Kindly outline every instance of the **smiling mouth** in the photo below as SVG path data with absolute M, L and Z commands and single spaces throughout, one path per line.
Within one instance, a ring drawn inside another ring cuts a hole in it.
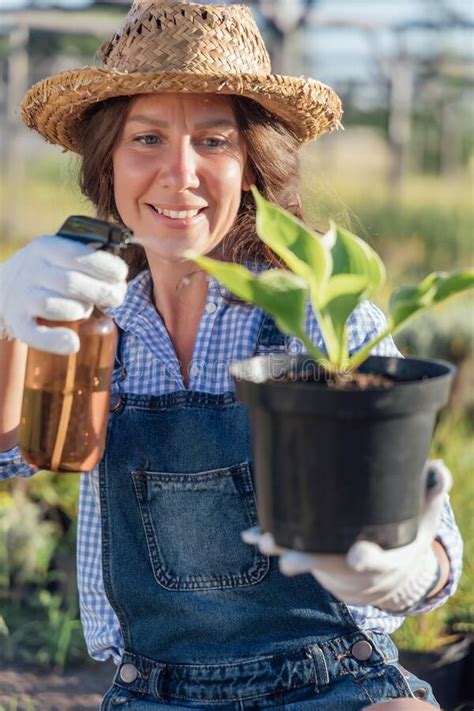
M 179 210 L 179 211 L 164 209 L 157 207 L 151 204 L 148 205 L 155 213 L 173 220 L 184 220 L 191 219 L 195 217 L 204 211 L 207 207 L 198 208 L 200 209 L 184 210 Z

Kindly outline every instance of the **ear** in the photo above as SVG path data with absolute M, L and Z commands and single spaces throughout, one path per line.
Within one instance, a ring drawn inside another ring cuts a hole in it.
M 251 187 L 255 184 L 256 178 L 255 174 L 253 170 L 247 162 L 242 178 L 242 183 L 241 187 L 242 191 L 246 192 L 250 191 Z

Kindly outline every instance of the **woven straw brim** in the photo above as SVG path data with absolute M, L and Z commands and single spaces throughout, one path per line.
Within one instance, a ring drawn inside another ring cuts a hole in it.
M 73 152 L 80 153 L 80 131 L 85 112 L 95 103 L 114 97 L 153 93 L 214 93 L 244 96 L 255 100 L 285 123 L 302 144 L 338 127 L 342 113 L 341 102 L 336 93 L 329 87 L 315 80 L 302 77 L 290 77 L 275 75 L 215 75 L 130 73 L 96 67 L 86 67 L 82 69 L 66 71 L 42 81 L 32 87 L 27 93 L 22 104 L 22 118 L 28 127 L 37 131 L 47 142 L 60 145 Z

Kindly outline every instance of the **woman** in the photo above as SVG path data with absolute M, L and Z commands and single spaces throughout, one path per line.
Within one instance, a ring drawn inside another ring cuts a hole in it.
M 84 632 L 91 656 L 102 661 L 112 656 L 118 667 L 114 683 L 104 697 L 102 711 L 118 707 L 135 711 L 188 708 L 228 710 L 269 708 L 358 710 L 375 701 L 417 695 L 436 705 L 429 687 L 396 665 L 397 651 L 387 634 L 397 628 L 405 615 L 434 608 L 453 592 L 460 574 L 460 542 L 446 495 L 448 476 L 439 466 L 421 528 L 426 533 L 415 548 L 399 549 L 397 563 L 352 566 L 342 557 L 292 563 L 286 559 L 287 572 L 311 571 L 311 575 L 282 576 L 276 559 L 241 541 L 241 532 L 256 525 L 247 411 L 235 400 L 227 363 L 259 352 L 298 347 L 296 340 L 287 342 L 268 317 L 228 298 L 213 281 L 180 256 L 185 248 L 265 269 L 277 261 L 256 239 L 250 186 L 255 182 L 264 195 L 299 215 L 297 146 L 339 125 L 340 103 L 333 91 L 313 80 L 274 77 L 260 36 L 249 11 L 239 6 L 221 7 L 151 0 L 135 3 L 120 29 L 102 53 L 103 67 L 66 72 L 30 89 L 22 108 L 25 121 L 47 139 L 82 155 L 82 187 L 102 218 L 114 217 L 133 229 L 145 250 L 127 254 L 133 278 L 126 293 L 123 260 L 50 237 L 36 239 L 4 265 L 0 307 L 7 335 L 52 352 L 73 352 L 79 346 L 69 329 L 39 327 L 34 318 L 77 319 L 89 314 L 92 304 L 110 308 L 120 331 L 106 452 L 98 470 L 82 477 L 78 531 L 78 577 Z M 33 473 L 14 449 L 19 399 L 11 393 L 21 370 L 22 344 L 2 342 L 9 359 L 3 450 L 5 477 Z M 380 312 L 366 302 L 350 319 L 351 349 L 356 349 L 384 325 Z M 308 309 L 308 331 L 321 346 L 321 337 L 313 313 Z M 390 339 L 379 346 L 379 354 L 397 352 Z M 264 548 L 269 543 L 251 530 L 246 537 Z

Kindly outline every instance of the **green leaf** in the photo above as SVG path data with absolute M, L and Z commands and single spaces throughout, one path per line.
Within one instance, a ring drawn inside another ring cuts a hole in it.
M 357 304 L 361 294 L 365 293 L 367 286 L 367 277 L 356 274 L 339 274 L 332 277 L 326 289 L 326 304 L 329 305 L 335 302 L 342 297 L 346 298 L 350 297 L 355 301 L 354 305 L 349 313 L 350 314 Z
M 361 293 L 360 300 L 369 299 L 382 287 L 385 281 L 385 268 L 380 257 L 366 242 L 332 222 L 329 232 L 325 238 L 330 244 L 332 241 L 331 251 L 333 262 L 332 276 L 341 275 L 357 275 L 366 279 L 366 288 Z
M 355 274 L 338 274 L 330 279 L 326 292 L 326 303 L 320 313 L 320 321 L 323 325 L 322 330 L 324 334 L 325 344 L 332 363 L 340 364 L 348 358 L 348 348 L 347 319 L 360 302 L 362 293 L 363 295 L 367 287 L 367 277 Z
M 388 335 L 396 333 L 413 318 L 435 305 L 455 295 L 474 288 L 474 269 L 447 274 L 435 272 L 425 277 L 418 286 L 402 287 L 393 292 L 390 302 L 390 316 L 386 329 L 374 339 L 368 343 L 350 359 L 353 367 L 357 367 L 367 358 L 374 347 Z
M 448 274 L 435 272 L 429 275 L 416 287 L 402 287 L 393 292 L 390 303 L 390 325 L 392 333 L 398 331 L 407 321 L 431 307 L 444 301 L 448 298 L 474 287 L 474 270 L 467 270 Z
M 331 222 L 330 230 L 323 237 L 324 244 L 331 252 L 333 264 L 331 276 L 321 296 L 319 305 L 313 302 L 315 308 L 320 314 L 319 322 L 330 360 L 333 364 L 340 365 L 348 359 L 347 319 L 360 302 L 372 296 L 383 285 L 385 278 L 385 269 L 379 256 L 362 240 Z
M 354 309 L 362 300 L 368 298 L 382 286 L 385 278 L 384 266 L 377 254 L 362 240 L 332 223 L 329 232 L 322 238 L 311 231 L 292 215 L 266 200 L 254 188 L 253 192 L 257 206 L 257 230 L 260 237 L 272 250 L 280 256 L 290 269 L 308 284 L 313 307 L 318 316 L 323 339 L 331 362 L 336 364 L 347 357 L 347 320 Z
M 238 264 L 220 261 L 206 257 L 200 256 L 195 252 L 191 250 L 186 250 L 183 255 L 185 258 L 193 260 L 207 272 L 213 276 L 231 292 L 236 296 L 247 303 L 253 303 L 254 285 L 257 278 L 250 270 Z
M 434 299 L 435 303 L 439 303 L 450 297 L 474 287 L 474 269 L 470 269 L 449 274 L 442 274 L 438 286 Z
M 254 302 L 275 318 L 276 325 L 286 333 L 300 335 L 304 332 L 304 325 L 308 295 L 307 287 L 301 279 L 290 272 L 275 269 L 263 272 L 254 281 Z
M 253 192 L 257 207 L 256 229 L 260 239 L 276 253 L 295 274 L 299 276 L 307 283 L 311 293 L 311 299 L 318 307 L 323 292 L 331 273 L 332 263 L 330 253 L 319 236 L 309 229 L 293 215 L 263 198 L 254 187 Z

